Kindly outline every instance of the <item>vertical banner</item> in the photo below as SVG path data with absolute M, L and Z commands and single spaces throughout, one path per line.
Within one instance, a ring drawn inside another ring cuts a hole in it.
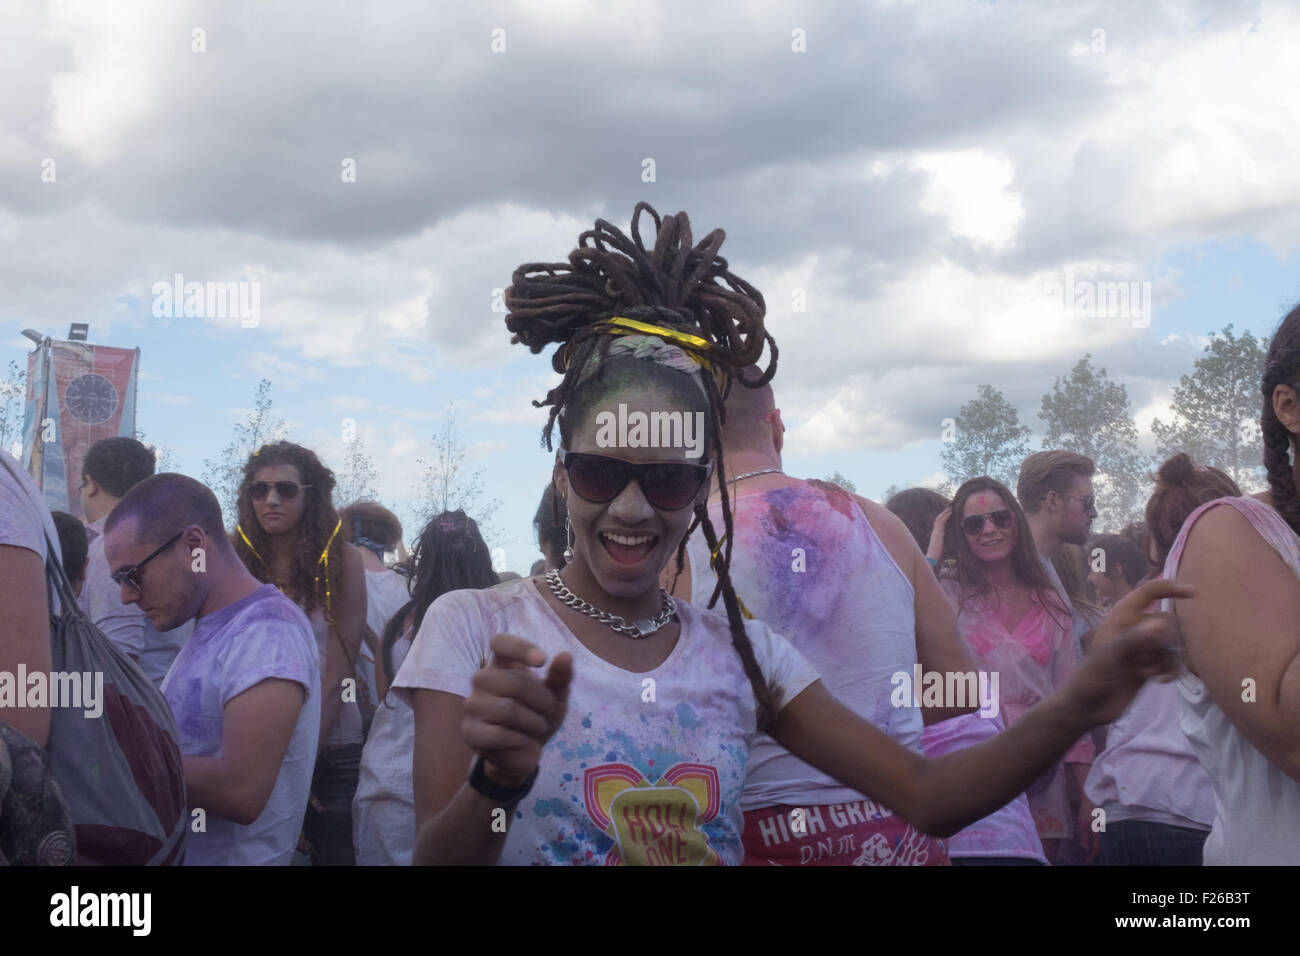
M 24 464 L 42 489 L 45 501 L 52 510 L 63 510 L 83 519 L 78 493 L 82 464 L 90 446 L 102 438 L 117 436 L 134 437 L 136 388 L 140 349 L 123 349 L 47 339 L 28 359 L 28 399 L 24 425 Z

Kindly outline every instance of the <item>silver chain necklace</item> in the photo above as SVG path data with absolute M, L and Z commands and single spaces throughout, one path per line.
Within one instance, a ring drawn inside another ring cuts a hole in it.
M 728 483 L 733 483 L 754 476 L 771 473 L 781 473 L 780 467 L 770 467 L 768 468 L 759 470 L 736 476 L 728 480 Z
M 667 625 L 677 610 L 674 598 L 661 588 L 662 610 L 659 616 L 653 619 L 643 618 L 629 624 L 624 618 L 600 609 L 580 598 L 566 587 L 560 577 L 558 570 L 552 569 L 546 573 L 545 578 L 549 587 L 559 601 L 569 607 L 579 611 L 620 633 L 635 639 L 648 637 Z

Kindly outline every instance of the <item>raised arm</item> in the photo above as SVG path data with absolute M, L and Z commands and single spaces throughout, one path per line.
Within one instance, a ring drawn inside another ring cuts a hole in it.
M 925 832 L 949 836 L 1004 805 L 1046 772 L 1089 727 L 1117 717 L 1149 676 L 1171 671 L 1167 622 L 1140 610 L 1157 597 L 1191 593 L 1168 582 L 1151 582 L 1140 587 L 1117 606 L 1100 630 L 1095 649 L 1061 692 L 1039 703 L 1001 734 L 978 745 L 930 761 L 902 747 L 836 701 L 818 681 L 788 704 L 768 729 L 774 738 L 798 757 L 884 805 Z
M 183 766 L 189 806 L 243 825 L 251 824 L 259 817 L 272 793 L 306 698 L 306 692 L 301 684 L 291 680 L 272 678 L 260 682 L 227 702 L 223 710 L 222 757 L 183 756 Z
M 1300 582 L 1274 549 L 1230 506 L 1213 507 L 1197 520 L 1188 537 L 1177 576 L 1178 582 L 1194 586 L 1204 599 L 1174 603 L 1186 646 L 1188 668 L 1202 680 L 1215 703 L 1242 734 L 1271 762 L 1290 777 L 1300 781 Z

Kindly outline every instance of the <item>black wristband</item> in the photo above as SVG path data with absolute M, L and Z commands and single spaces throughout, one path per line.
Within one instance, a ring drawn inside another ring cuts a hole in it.
M 535 768 L 521 786 L 513 790 L 502 787 L 490 779 L 485 772 L 483 756 L 479 756 L 473 766 L 468 781 L 472 789 L 500 803 L 507 809 L 511 809 L 529 793 L 537 777 L 539 768 Z

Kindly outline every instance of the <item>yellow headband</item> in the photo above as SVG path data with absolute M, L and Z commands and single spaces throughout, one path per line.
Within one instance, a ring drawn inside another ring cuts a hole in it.
M 703 368 L 712 371 L 712 364 L 698 352 L 707 352 L 711 344 L 702 337 L 669 328 L 624 317 L 614 317 L 594 326 L 598 332 L 615 335 L 629 335 L 636 334 L 653 335 L 682 348 L 686 355 Z M 569 360 L 566 355 L 565 366 L 568 367 Z

